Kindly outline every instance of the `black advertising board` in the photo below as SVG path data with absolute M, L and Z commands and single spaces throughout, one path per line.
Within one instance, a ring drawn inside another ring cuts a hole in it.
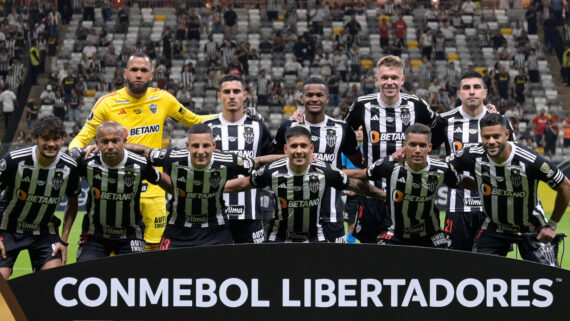
M 329 320 L 570 320 L 570 272 L 562 269 L 499 257 L 461 252 L 410 247 L 342 244 L 262 244 L 200 247 L 115 257 L 70 265 L 10 280 L 8 284 L 29 320 Z

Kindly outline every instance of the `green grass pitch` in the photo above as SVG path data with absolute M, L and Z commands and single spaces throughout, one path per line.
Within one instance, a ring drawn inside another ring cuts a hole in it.
M 81 212 L 77 217 L 73 227 L 68 241 L 69 245 L 68 250 L 68 264 L 75 263 L 79 237 L 81 229 L 81 223 L 84 215 Z M 18 277 L 32 272 L 29 257 L 27 251 L 22 251 L 15 264 L 13 273 L 11 277 L 12 278 Z M 565 233 L 570 235 L 570 219 L 567 215 L 562 220 L 557 230 L 560 233 Z M 570 269 L 570 236 L 565 242 L 569 245 L 568 252 L 563 256 L 562 267 L 566 269 Z M 521 259 L 516 250 L 509 253 L 508 257 L 514 258 L 517 257 Z M 559 260 L 562 255 L 564 246 L 562 243 L 559 250 Z M 55 214 L 63 220 L 63 212 L 58 212 Z M 546 216 L 549 217 L 550 213 Z

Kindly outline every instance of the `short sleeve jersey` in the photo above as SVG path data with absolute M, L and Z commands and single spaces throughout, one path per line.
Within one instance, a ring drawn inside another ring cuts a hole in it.
M 274 193 L 278 200 L 274 227 L 269 236 L 270 241 L 281 239 L 290 242 L 309 242 L 309 240 L 326 241 L 319 221 L 319 215 L 325 194 L 328 189 L 333 188 L 340 191 L 346 189 L 349 184 L 349 178 L 342 172 L 329 164 L 319 161 L 310 164 L 308 168 L 302 173 L 294 173 L 290 168 L 288 159 L 282 159 L 262 167 L 253 174 L 250 179 L 252 185 L 260 188 L 268 186 Z
M 509 142 L 513 148 L 509 157 L 505 162 L 499 164 L 490 159 L 482 147 L 471 147 L 463 150 L 449 157 L 450 164 L 458 171 L 466 170 L 471 171 L 477 182 L 479 193 L 482 197 L 482 204 L 484 212 L 492 222 L 501 224 L 503 230 L 510 232 L 530 232 L 535 231 L 542 226 L 546 226 L 547 220 L 537 192 L 539 180 L 547 183 L 551 188 L 555 189 L 564 181 L 565 175 L 548 160 L 536 152 L 518 144 Z
M 120 239 L 131 238 L 142 239 L 144 235 L 144 225 L 140 208 L 140 196 L 143 186 L 143 179 L 155 185 L 160 181 L 160 174 L 158 170 L 151 166 L 144 157 L 124 150 L 123 160 L 117 165 L 112 167 L 107 165 L 102 159 L 100 154 L 91 156 L 86 160 L 81 161 L 80 168 L 81 176 L 85 177 L 89 188 L 87 207 L 87 213 L 84 217 L 83 224 L 83 234 L 94 235 L 108 239 Z
M 59 219 L 53 215 L 58 206 L 65 196 L 72 197 L 77 197 L 81 191 L 79 183 L 77 164 L 71 157 L 63 153 L 59 153 L 53 163 L 49 167 L 44 167 L 39 164 L 36 155 L 37 146 L 33 146 L 10 152 L 0 160 L 0 184 L 5 191 L 0 204 L 1 219 L 0 224 L 0 230 L 17 233 L 23 233 L 37 235 L 58 234 Z
M 137 99 L 127 94 L 126 89 L 123 88 L 100 98 L 94 106 L 85 124 L 78 135 L 71 142 L 69 148 L 80 147 L 85 147 L 95 136 L 97 128 L 102 122 L 110 120 L 115 121 L 127 129 L 127 142 L 143 145 L 152 148 L 162 148 L 163 128 L 165 119 L 169 117 L 189 127 L 202 122 L 212 116 L 198 116 L 183 106 L 176 98 L 166 91 L 156 88 L 148 88 L 146 94 L 142 97 Z M 164 191 L 156 186 L 150 187 L 146 193 L 147 185 L 143 189 L 143 197 L 153 197 L 164 196 Z
M 324 121 L 318 124 L 313 124 L 306 121 L 302 124 L 288 120 L 282 123 L 278 130 L 274 140 L 274 145 L 276 150 L 283 150 L 285 143 L 285 133 L 288 127 L 301 126 L 306 127 L 312 134 L 311 140 L 314 147 L 314 154 L 316 159 L 332 165 L 338 168 L 342 168 L 342 158 L 341 154 L 349 155 L 353 155 L 359 151 L 359 148 L 354 131 L 343 121 L 337 120 L 325 115 Z M 340 199 L 340 193 L 335 189 L 330 189 L 325 195 L 321 209 L 321 220 L 328 222 L 343 222 L 343 205 Z
M 380 158 L 389 156 L 397 150 L 402 147 L 405 139 L 405 130 L 411 125 L 415 123 L 423 123 L 431 128 L 435 125 L 436 115 L 425 101 L 416 96 L 402 93 L 400 101 L 393 106 L 388 106 L 381 101 L 379 93 L 358 97 L 354 102 L 345 120 L 353 130 L 357 130 L 359 126 L 363 126 L 363 149 L 368 166 L 372 164 Z M 375 185 L 381 187 L 377 181 Z
M 222 152 L 232 153 L 245 158 L 252 158 L 271 154 L 273 149 L 271 135 L 266 126 L 262 123 L 251 119 L 245 116 L 237 122 L 231 123 L 227 121 L 220 114 L 213 118 L 203 122 L 212 129 L 216 145 L 216 149 Z M 252 189 L 244 192 L 230 194 L 226 192 L 223 197 L 229 219 L 262 219 L 262 214 L 258 207 L 258 194 L 256 189 Z
M 192 165 L 189 152 L 185 149 L 153 149 L 148 157 L 153 165 L 164 167 L 164 172 L 170 175 L 175 190 L 172 201 L 172 209 L 167 222 L 182 227 L 199 228 L 224 225 L 226 220 L 226 208 L 223 198 L 223 191 L 227 180 L 238 177 L 240 175 L 248 176 L 253 172 L 254 162 L 251 158 L 244 158 L 235 154 L 214 152 L 210 163 L 205 169 L 197 169 Z
M 445 184 L 451 187 L 457 186 L 457 177 L 447 164 L 439 160 L 428 157 L 428 165 L 423 169 L 415 172 L 405 161 L 403 165 L 393 161 L 390 156 L 379 160 L 367 169 L 367 176 L 369 180 L 387 179 L 387 198 L 388 204 L 387 208 L 392 220 L 392 225 L 387 232 L 403 238 L 421 237 L 430 236 L 440 231 L 439 212 L 434 206 L 437 196 L 437 191 L 441 185 Z

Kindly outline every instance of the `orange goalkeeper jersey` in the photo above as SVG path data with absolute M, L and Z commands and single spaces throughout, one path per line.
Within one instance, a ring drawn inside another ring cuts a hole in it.
M 203 116 L 197 115 L 187 109 L 171 94 L 158 88 L 148 88 L 146 94 L 140 98 L 135 98 L 127 94 L 126 89 L 123 88 L 100 98 L 93 108 L 85 124 L 78 135 L 70 143 L 69 148 L 84 147 L 94 138 L 98 127 L 102 122 L 110 120 L 115 121 L 127 129 L 128 133 L 127 142 L 138 144 L 153 148 L 162 148 L 163 128 L 166 117 L 170 117 L 188 127 L 192 126 L 214 116 L 210 115 Z M 155 185 L 150 185 L 140 197 L 153 197 L 164 196 L 164 191 Z

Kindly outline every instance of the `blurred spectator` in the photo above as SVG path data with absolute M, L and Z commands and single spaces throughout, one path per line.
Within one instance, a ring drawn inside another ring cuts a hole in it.
M 431 28 L 427 28 L 424 33 L 420 36 L 420 38 L 419 42 L 422 49 L 422 56 L 427 58 L 428 61 L 429 59 L 430 61 L 433 48 L 433 41 L 432 30 Z
M 262 69 L 259 74 L 257 78 L 256 84 L 257 92 L 257 104 L 260 105 L 267 105 L 268 103 L 269 91 L 269 80 L 267 77 L 264 69 Z
M 399 14 L 398 19 L 398 20 L 393 23 L 394 32 L 396 37 L 396 42 L 398 42 L 401 47 L 404 47 L 405 43 L 405 38 L 407 29 L 407 25 L 405 21 L 403 20 L 403 16 Z
M 231 4 L 228 9 L 229 10 L 225 11 L 223 16 L 224 20 L 225 30 L 224 29 L 225 35 L 225 39 L 229 40 L 234 38 L 237 33 L 237 15 L 235 11 L 233 9 L 233 4 Z
M 532 83 L 536 83 L 540 82 L 539 69 L 538 62 L 538 58 L 534 49 L 530 49 L 529 52 L 526 63 L 527 68 L 530 82 Z
M 196 13 L 195 9 L 191 9 L 187 19 L 186 20 L 188 32 L 187 40 L 194 40 L 198 42 L 200 41 L 200 16 Z
M 502 64 L 498 64 L 498 71 L 493 79 L 493 86 L 496 92 L 502 99 L 508 100 L 511 87 L 510 76 L 506 69 Z
M 388 24 L 386 19 L 381 19 L 379 27 L 380 41 L 380 45 L 384 50 L 389 44 L 389 35 L 390 27 Z
M 341 73 L 337 70 L 333 75 L 328 81 L 327 84 L 330 96 L 329 102 L 329 106 L 334 106 L 332 107 L 338 106 L 339 102 L 339 83 L 341 80 Z
M 81 120 L 80 116 L 80 112 L 82 108 L 83 102 L 82 103 L 82 98 L 77 92 L 74 88 L 71 91 L 71 97 L 69 101 L 67 102 L 68 112 L 68 117 L 69 121 L 80 122 Z
M 182 85 L 176 94 L 176 98 L 182 105 L 187 106 L 188 106 L 191 100 L 191 94 L 186 90 L 187 89 L 183 86 Z
M 26 143 L 26 139 L 28 135 L 27 136 L 26 131 L 22 130 L 20 130 L 14 140 L 14 144 L 20 147 L 23 147 Z
M 53 115 L 58 118 L 62 120 L 60 121 L 65 121 L 65 117 L 67 113 L 67 104 L 66 104 L 62 94 L 61 95 L 61 91 L 57 91 L 57 92 L 54 99 L 53 108 Z
M 344 48 L 341 47 L 334 50 L 334 54 L 332 58 L 333 66 L 335 68 L 335 72 L 339 72 L 341 77 L 342 81 L 346 82 L 347 80 L 347 75 L 349 67 L 349 62 L 348 58 L 344 53 Z
M 543 144 L 543 137 L 544 129 L 546 128 L 547 124 L 548 118 L 545 114 L 545 108 L 541 108 L 539 114 L 540 115 L 537 115 L 532 119 L 531 124 L 534 128 L 535 142 L 538 147 L 543 147 L 542 142 Z
M 54 90 L 53 89 L 52 85 L 47 85 L 44 91 L 40 94 L 41 104 L 44 105 L 53 105 L 55 101 L 56 95 Z
M 292 74 L 296 76 L 298 76 L 300 71 L 303 69 L 302 65 L 297 61 L 296 56 L 291 56 L 291 59 L 286 62 L 284 66 L 284 74 Z
M 527 21 L 527 29 L 528 34 L 534 35 L 537 34 L 538 29 L 537 24 L 538 26 L 538 19 L 537 12 L 536 7 L 537 9 L 538 4 L 534 5 L 534 3 L 531 3 L 528 8 L 525 14 L 525 17 Z
M 7 86 L 4 86 L 2 93 L 0 93 L 0 101 L 2 104 L 1 108 L 3 114 L 5 126 L 5 130 L 9 129 L 9 125 L 12 120 L 12 115 L 15 110 L 15 106 L 17 102 L 17 98 L 15 93 Z
M 194 73 L 195 73 L 193 65 L 190 61 L 189 63 L 184 66 L 184 70 L 182 71 L 181 80 L 181 87 L 186 89 L 189 90 L 191 89 L 194 82 Z
M 375 82 L 374 75 L 372 71 L 372 68 L 368 68 L 366 71 L 365 75 L 363 76 L 362 85 L 362 89 L 364 94 L 367 95 L 373 93 L 375 89 Z
M 272 51 L 272 46 L 273 46 L 269 39 L 270 38 L 266 35 L 265 35 L 259 45 L 260 54 L 261 53 L 271 53 Z
M 29 54 L 30 54 L 30 61 L 31 83 L 33 84 L 37 84 L 37 78 L 39 74 L 40 70 L 40 66 L 41 60 L 39 49 L 38 50 L 36 41 L 32 41 Z
M 278 16 L 278 10 L 281 5 L 281 1 L 277 0 L 267 0 L 266 11 L 267 18 L 270 22 L 271 21 L 277 20 Z
M 556 145 L 557 137 L 559 132 L 558 128 L 553 126 L 553 122 L 550 118 L 549 120 L 548 118 L 546 126 L 544 129 L 543 134 L 543 138 L 544 154 L 547 156 L 551 157 L 555 154 L 556 150 Z
M 563 128 L 563 145 L 565 149 L 570 147 L 570 113 L 568 113 L 566 119 L 565 118 L 562 122 Z
M 204 48 L 204 53 L 205 59 L 208 65 L 209 65 L 213 62 L 217 63 L 219 59 L 219 53 L 220 47 L 219 49 L 218 43 L 213 40 L 213 35 L 209 33 L 208 37 L 208 41 L 205 43 Z
M 477 11 L 477 7 L 473 1 L 471 0 L 466 0 L 468 1 L 464 2 L 463 3 L 461 6 L 461 12 L 464 14 L 468 15 L 472 15 L 476 13 Z
M 356 16 L 352 15 L 350 21 L 345 25 L 345 29 L 347 29 L 349 35 L 348 42 L 351 44 L 355 42 L 358 44 L 358 35 L 362 28 L 359 22 L 357 21 L 356 20 Z
M 526 95 L 528 88 L 528 84 L 529 80 L 524 68 L 519 68 L 519 72 L 514 78 L 514 83 L 515 101 L 521 104 L 524 104 Z
M 30 128 L 37 118 L 40 109 L 40 105 L 36 104 L 34 99 L 30 98 L 27 103 L 25 108 L 26 112 L 26 120 L 28 128 Z
M 126 5 L 125 7 L 120 8 L 117 14 L 117 32 L 121 34 L 126 34 L 128 30 L 129 20 L 129 9 Z

